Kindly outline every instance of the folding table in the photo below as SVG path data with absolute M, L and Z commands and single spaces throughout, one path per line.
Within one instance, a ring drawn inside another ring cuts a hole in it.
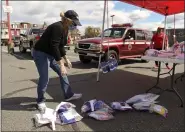
M 158 61 L 159 63 L 158 69 L 157 80 L 156 84 L 152 87 L 147 90 L 146 92 L 148 92 L 154 88 L 162 90 L 162 92 L 166 91 L 175 93 L 180 100 L 181 102 L 181 107 L 183 107 L 183 100 L 182 98 L 176 89 L 174 85 L 174 79 L 175 69 L 176 65 L 180 64 L 184 64 L 184 60 L 172 58 L 165 58 L 157 57 L 147 56 L 143 56 L 142 59 L 145 60 L 154 61 Z M 161 75 L 165 75 L 166 74 L 170 74 L 171 77 L 170 88 L 162 89 L 160 86 L 159 88 L 159 83 L 160 77 Z M 160 73 L 161 71 L 161 62 L 172 63 L 173 63 L 173 65 L 172 69 L 165 73 Z M 172 75 L 171 73 L 172 71 Z

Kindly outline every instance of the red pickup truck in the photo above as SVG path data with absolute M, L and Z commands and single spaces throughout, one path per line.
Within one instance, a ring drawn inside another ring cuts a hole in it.
M 153 35 L 152 31 L 150 31 L 132 27 L 133 25 L 129 23 L 125 24 L 116 24 L 112 25 L 112 28 L 107 28 L 109 29 L 104 30 L 104 36 L 102 46 L 102 52 L 100 52 L 101 42 L 101 35 L 99 36 L 94 38 L 90 38 L 79 40 L 75 47 L 74 52 L 79 54 L 79 58 L 82 63 L 89 63 L 93 60 L 98 60 L 99 55 L 102 54 L 102 58 L 106 61 L 109 57 L 114 58 L 116 58 L 118 61 L 122 59 L 129 58 L 137 58 L 142 56 L 149 47 Z M 109 56 L 108 53 L 108 48 L 109 50 Z

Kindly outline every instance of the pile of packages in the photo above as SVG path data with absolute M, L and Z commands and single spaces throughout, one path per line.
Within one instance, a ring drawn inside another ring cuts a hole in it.
M 156 101 L 156 99 L 160 96 L 155 94 L 150 93 L 147 93 L 143 94 L 137 95 L 131 98 L 126 101 L 118 102 L 114 102 L 110 103 L 110 106 L 103 102 L 103 101 L 95 99 L 85 102 L 81 108 L 81 113 L 84 114 L 88 114 L 86 115 L 97 120 L 104 121 L 114 119 L 113 115 L 117 110 L 122 111 L 130 111 L 132 110 L 153 112 L 157 113 L 165 117 L 167 117 L 168 110 L 162 106 L 158 105 Z M 55 110 L 50 108 L 45 108 L 43 112 L 42 110 L 40 113 L 35 114 L 33 120 L 36 128 L 39 125 L 47 124 L 51 124 L 53 130 L 56 130 L 55 125 L 55 123 L 63 125 L 66 124 L 71 124 L 82 120 L 83 117 L 77 113 L 75 109 L 75 105 L 68 102 L 61 102 L 56 108 Z
M 107 104 L 106 105 L 103 101 L 94 99 L 86 102 L 85 102 L 81 109 L 82 114 L 83 113 L 87 113 L 88 116 L 93 118 L 97 120 L 109 120 L 114 118 L 113 114 L 112 116 L 113 111 L 112 108 L 110 108 Z
M 50 108 L 45 108 L 44 111 L 43 111 L 39 113 L 35 114 L 33 119 L 35 126 L 36 127 L 40 125 L 47 124 L 52 124 L 52 129 L 55 130 L 56 130 L 55 125 L 55 123 L 63 125 L 65 124 L 69 124 L 74 123 L 80 121 L 83 117 L 78 114 L 75 109 L 76 106 L 75 105 L 68 102 L 61 102 L 56 108 L 55 110 Z
M 153 112 L 157 113 L 165 117 L 167 117 L 168 110 L 162 106 L 158 105 L 156 101 L 155 100 L 160 96 L 155 94 L 149 93 L 145 93 L 147 94 L 143 94 L 137 95 L 131 98 L 126 101 L 120 102 L 113 102 L 110 104 L 110 108 L 107 104 L 106 105 L 103 101 L 94 99 L 84 103 L 84 104 L 81 109 L 82 113 L 87 113 L 88 116 L 94 118 L 98 120 L 109 120 L 114 118 L 113 113 L 115 113 L 116 110 L 123 111 L 135 110 L 140 111 L 147 111 L 152 113 Z
M 150 49 L 146 51 L 145 55 L 148 56 L 156 57 L 167 58 L 171 58 L 180 59 L 184 60 L 185 46 L 185 42 L 183 41 L 184 42 L 174 44 L 173 46 L 166 51 L 167 50 L 161 50 L 159 51 L 154 49 Z
M 167 117 L 168 110 L 162 106 L 161 106 L 155 103 L 158 103 L 155 100 L 160 96 L 155 94 L 149 93 L 146 94 L 143 94 L 137 95 L 127 100 L 126 103 L 133 107 L 135 109 L 140 111 L 141 110 L 158 113 L 159 114 L 165 117 Z

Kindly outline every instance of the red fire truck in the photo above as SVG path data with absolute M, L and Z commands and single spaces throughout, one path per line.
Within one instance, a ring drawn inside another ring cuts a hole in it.
M 127 24 L 116 24 L 112 25 L 112 28 L 109 28 L 105 30 L 104 31 L 102 46 L 102 52 L 100 52 L 101 44 L 101 35 L 97 36 L 99 37 L 83 39 L 81 40 L 76 44 L 74 52 L 79 54 L 79 58 L 82 63 L 90 63 L 94 58 L 94 60 L 98 60 L 99 55 L 102 54 L 102 59 L 105 59 L 105 62 L 109 57 L 114 58 L 116 58 L 118 61 L 122 59 L 129 58 L 137 58 L 142 56 L 149 47 L 153 34 L 152 31 L 145 30 L 137 28 L 133 28 L 133 25 L 129 23 L 125 23 Z M 108 50 L 109 48 L 109 52 L 108 54 Z

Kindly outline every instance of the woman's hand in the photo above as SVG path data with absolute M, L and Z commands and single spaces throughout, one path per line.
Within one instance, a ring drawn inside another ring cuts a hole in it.
M 72 68 L 72 65 L 70 61 L 68 61 L 70 60 L 65 57 L 63 57 L 63 60 L 65 64 L 69 69 Z
M 73 67 L 72 66 L 71 62 L 67 59 L 66 60 L 66 64 L 69 69 Z
M 62 75 L 66 75 L 67 73 L 66 66 L 65 68 L 64 64 L 63 60 L 57 61 L 58 65 L 59 64 L 61 72 Z
M 61 65 L 60 69 L 61 67 L 61 71 L 62 75 L 67 75 L 67 71 L 65 66 L 63 65 Z

